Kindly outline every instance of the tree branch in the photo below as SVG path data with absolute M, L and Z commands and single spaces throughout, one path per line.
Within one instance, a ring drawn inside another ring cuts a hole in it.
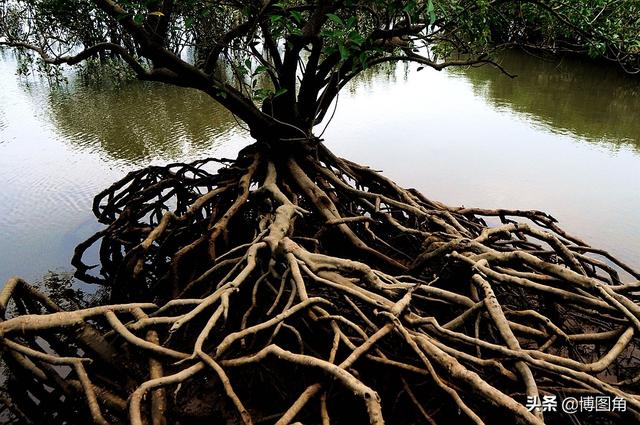
M 143 77 L 149 76 L 148 72 L 134 57 L 127 49 L 120 45 L 114 43 L 106 42 L 97 44 L 86 49 L 75 55 L 51 56 L 42 48 L 28 43 L 17 41 L 0 41 L 0 46 L 5 46 L 28 50 L 36 52 L 45 63 L 53 65 L 59 65 L 63 64 L 74 65 L 79 63 L 101 52 L 110 51 L 117 54 L 135 71 L 138 76 Z

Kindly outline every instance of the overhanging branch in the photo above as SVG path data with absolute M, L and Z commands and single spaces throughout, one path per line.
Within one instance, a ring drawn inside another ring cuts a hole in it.
M 14 47 L 20 49 L 32 51 L 38 54 L 41 59 L 47 64 L 56 65 L 66 64 L 71 65 L 75 65 L 96 55 L 101 52 L 109 51 L 118 55 L 135 71 L 138 76 L 144 77 L 149 75 L 148 71 L 141 65 L 127 49 L 120 45 L 113 43 L 105 42 L 94 45 L 86 49 L 75 55 L 50 56 L 42 47 L 19 41 L 0 41 L 0 46 Z

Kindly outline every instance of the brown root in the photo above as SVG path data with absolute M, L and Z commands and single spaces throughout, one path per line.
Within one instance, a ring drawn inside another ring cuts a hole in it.
M 452 208 L 400 187 L 371 169 L 334 156 L 320 144 L 316 157 L 273 158 L 258 144 L 245 149 L 236 161 L 211 160 L 149 168 L 132 173 L 95 198 L 94 213 L 107 227 L 78 247 L 73 260 L 81 279 L 110 287 L 106 303 L 66 312 L 45 295 L 15 277 L 0 294 L 0 342 L 13 379 L 20 379 L 1 400 L 14 417 L 37 423 L 48 417 L 63 423 L 122 423 L 159 425 L 173 423 L 386 423 L 527 423 L 569 423 L 567 414 L 527 408 L 527 398 L 572 394 L 607 396 L 626 403 L 626 411 L 592 413 L 578 419 L 583 423 L 607 423 L 621 417 L 630 421 L 640 418 L 638 364 L 633 355 L 640 340 L 639 273 L 606 252 L 592 247 L 561 230 L 553 217 L 541 212 Z M 101 271 L 97 275 L 82 260 L 86 250 L 99 243 Z

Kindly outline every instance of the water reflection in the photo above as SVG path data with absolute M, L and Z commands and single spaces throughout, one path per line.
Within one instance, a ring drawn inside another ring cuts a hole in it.
M 387 75 L 369 74 L 363 81 L 354 81 L 348 95 L 340 97 L 340 107 L 324 138 L 336 153 L 382 170 L 403 186 L 415 187 L 429 197 L 451 205 L 483 206 L 488 208 L 539 209 L 552 213 L 567 231 L 580 235 L 591 244 L 610 250 L 622 259 L 637 265 L 640 261 L 640 226 L 638 226 L 638 211 L 640 211 L 640 150 L 638 148 L 638 123 L 633 121 L 638 99 L 632 95 L 628 78 L 621 79 L 617 71 L 601 70 L 597 81 L 601 87 L 609 87 L 617 96 L 605 106 L 590 104 L 586 94 L 572 93 L 596 83 L 590 79 L 583 81 L 582 71 L 577 70 L 568 75 L 546 63 L 529 76 L 527 62 L 521 67 L 512 66 L 520 79 L 511 80 L 491 68 L 440 71 L 409 72 L 409 79 L 403 66 L 397 68 L 392 78 L 396 80 L 389 85 Z M 592 71 L 588 67 L 584 74 L 586 79 Z M 550 81 L 556 81 L 556 91 Z M 508 96 L 513 95 L 513 107 Z
M 78 147 L 101 151 L 114 159 L 138 163 L 150 158 L 178 160 L 187 152 L 204 152 L 222 144 L 229 138 L 229 133 L 241 131 L 232 115 L 206 95 L 196 91 L 154 83 L 142 83 L 134 81 L 117 87 L 100 87 L 75 84 L 64 90 L 52 90 L 48 96 L 52 118 L 59 132 L 72 143 Z M 574 59 L 545 60 L 518 51 L 504 52 L 499 58 L 500 63 L 517 77 L 512 79 L 489 66 L 448 70 L 449 74 L 463 78 L 471 83 L 475 94 L 498 108 L 521 113 L 529 120 L 562 134 L 571 134 L 580 139 L 600 143 L 612 150 L 621 145 L 628 145 L 640 152 L 640 120 L 636 120 L 636 112 L 640 110 L 640 85 L 637 78 L 631 78 L 616 68 Z M 382 85 L 387 86 L 414 76 L 407 66 L 401 64 L 396 67 L 392 65 L 367 70 L 346 90 L 352 97 L 358 88 L 371 92 Z M 0 113 L 0 129 L 4 123 Z
M 229 140 L 230 134 L 239 130 L 232 115 L 206 95 L 197 91 L 154 83 L 143 83 L 132 81 L 116 87 L 99 88 L 94 86 L 73 85 L 70 89 L 52 91 L 49 95 L 50 114 L 58 132 L 75 147 L 105 153 L 111 158 L 129 163 L 140 163 L 154 157 L 166 161 L 182 159 L 191 152 L 207 152 Z
M 460 70 L 450 70 L 455 75 L 464 75 L 472 84 L 475 93 L 497 107 L 519 112 L 555 131 L 572 134 L 587 141 L 600 143 L 609 148 L 615 149 L 621 145 L 628 145 L 640 153 L 640 120 L 636 119 L 640 107 L 640 82 L 638 78 L 627 75 L 615 66 L 607 66 L 589 61 L 566 57 L 562 59 L 543 59 L 520 51 L 503 52 L 498 61 L 511 73 L 518 76 L 512 79 L 489 66 Z
M 567 229 L 637 265 L 640 254 L 640 227 L 636 221 L 640 205 L 640 121 L 634 118 L 640 107 L 640 82 L 620 76 L 618 70 L 585 64 L 541 62 L 522 54 L 510 53 L 502 57 L 503 65 L 519 75 L 514 81 L 489 68 L 437 72 L 401 65 L 369 70 L 341 94 L 336 116 L 324 136 L 330 147 L 343 156 L 380 168 L 402 185 L 415 187 L 431 197 L 453 205 L 543 209 L 555 215 Z M 207 156 L 231 156 L 251 140 L 229 113 L 204 95 L 192 90 L 135 81 L 119 85 L 98 87 L 74 81 L 63 89 L 52 90 L 36 80 L 19 80 L 15 75 L 15 62 L 0 56 L 0 282 L 16 273 L 35 280 L 50 269 L 67 270 L 74 246 L 97 229 L 89 208 L 93 195 L 133 169 L 150 164 L 192 160 Z

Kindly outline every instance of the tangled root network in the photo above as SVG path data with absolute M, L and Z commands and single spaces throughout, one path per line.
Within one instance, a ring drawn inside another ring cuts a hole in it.
M 640 330 L 640 275 L 628 265 L 564 232 L 553 217 L 541 212 L 448 207 L 400 187 L 374 170 L 334 156 L 321 144 L 313 154 L 275 155 L 257 143 L 243 150 L 236 161 L 214 159 L 149 168 L 131 173 L 95 198 L 94 212 L 105 228 L 77 247 L 73 261 L 80 279 L 105 286 L 109 295 L 97 302 L 66 310 L 51 296 L 17 278 L 9 280 L 0 294 L 0 342 L 8 372 L 1 396 L 5 418 L 21 423 L 74 424 L 381 424 L 576 424 L 635 423 L 640 421 L 638 337 Z M 559 404 L 566 397 L 606 397 L 620 408 L 564 413 Z M 99 252 L 100 270 L 85 265 L 83 258 Z M 557 407 L 544 409 L 532 401 L 557 399 Z

